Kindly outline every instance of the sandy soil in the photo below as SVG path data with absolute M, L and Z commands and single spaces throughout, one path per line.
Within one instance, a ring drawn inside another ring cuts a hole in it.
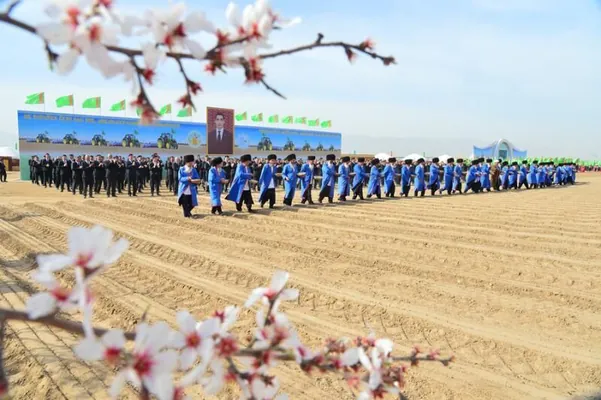
M 353 336 L 367 334 L 371 329 L 394 340 L 400 351 L 417 344 L 457 354 L 457 363 L 448 368 L 428 364 L 410 372 L 407 393 L 411 399 L 552 399 L 587 393 L 601 386 L 601 176 L 580 174 L 578 186 L 538 191 L 430 199 L 400 199 L 275 211 L 261 210 L 257 215 L 236 214 L 228 201 L 224 207 L 233 217 L 205 217 L 209 204 L 206 195 L 199 197 L 201 218 L 185 221 L 172 196 L 88 200 L 23 183 L 0 184 L 0 304 L 20 308 L 33 288 L 27 276 L 34 267 L 34 253 L 64 250 L 66 231 L 73 225 L 103 224 L 131 241 L 131 251 L 96 282 L 99 295 L 96 315 L 97 325 L 131 328 L 149 305 L 151 320 L 164 319 L 173 324 L 176 309 L 187 308 L 199 317 L 227 304 L 242 304 L 250 289 L 264 284 L 277 267 L 291 271 L 291 285 L 301 290 L 300 301 L 285 308 L 308 344 L 315 345 L 330 336 Z M 105 389 L 111 376 L 105 367 L 78 364 L 69 348 L 77 338 L 53 328 L 10 323 L 5 360 L 16 399 L 106 398 Z M 283 389 L 294 399 L 352 399 L 352 395 L 340 380 L 333 376 L 306 377 L 294 366 L 282 366 Z M 247 336 L 254 320 L 252 313 L 244 311 L 238 325 L 238 334 Z M 234 392 L 225 392 L 221 398 L 233 398 Z

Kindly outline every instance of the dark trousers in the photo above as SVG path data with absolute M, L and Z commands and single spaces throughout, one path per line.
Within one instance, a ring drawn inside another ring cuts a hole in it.
M 59 183 L 61 191 L 61 192 L 64 191 L 65 185 L 67 186 L 67 190 L 70 190 L 70 176 L 66 174 L 63 174 L 59 176 Z
M 155 192 L 155 190 L 157 195 L 160 195 L 160 180 L 161 182 L 160 176 L 151 176 L 150 187 L 151 185 L 151 193 L 153 196 Z
M 455 186 L 455 190 L 453 191 L 456 191 L 460 193 L 462 193 L 462 183 L 460 180 Z
M 41 172 L 39 172 L 36 170 L 34 170 L 33 175 L 32 183 L 40 185 L 40 178 Z
M 396 187 L 395 183 L 391 183 L 389 191 L 386 193 L 386 197 L 395 197 Z
M 353 190 L 353 200 L 357 198 L 361 199 L 359 200 L 364 200 L 363 193 L 363 183 L 359 183 Z
M 116 196 L 117 184 L 118 184 L 116 176 L 108 175 L 106 177 L 106 191 L 107 197 L 113 196 L 114 197 Z
M 177 181 L 177 175 L 175 175 L 173 179 L 172 186 L 173 194 L 176 195 L 177 195 L 178 191 L 178 187 L 179 185 Z
M 526 189 L 530 189 L 530 185 L 528 183 L 526 179 L 523 180 L 519 183 L 518 188 L 521 189 L 521 187 L 525 185 Z
M 0 170 L 0 182 L 7 182 L 7 174 L 5 170 L 3 169 L 4 170 Z
M 402 185 L 402 195 L 406 197 L 408 197 L 410 190 L 410 184 L 406 185 Z
M 269 208 L 273 208 L 276 202 L 276 195 L 275 188 L 271 189 L 267 189 L 265 193 L 265 194 L 261 200 L 260 206 L 263 207 L 265 203 L 269 203 Z
M 425 193 L 425 190 L 420 190 L 422 191 L 415 190 L 414 192 L 414 196 L 417 197 L 418 197 L 418 193 L 420 197 L 424 197 Z
M 79 190 L 79 194 L 83 194 L 83 180 L 81 176 L 76 176 L 73 178 L 72 193 L 75 194 L 77 190 Z
M 191 212 L 194 207 L 192 203 L 192 195 L 187 195 L 183 194 L 180 198 L 178 203 L 182 206 L 183 210 L 184 217 L 189 218 L 192 216 Z
M 252 209 L 252 205 L 254 204 L 252 197 L 251 191 L 249 190 L 244 190 L 241 195 L 240 202 L 236 204 L 236 207 L 238 211 L 242 211 L 242 206 L 244 203 L 249 211 L 253 210 Z
M 84 185 L 83 192 L 84 198 L 88 196 L 91 198 L 93 197 L 93 193 L 94 183 L 93 179 L 85 179 L 84 181 Z
M 105 178 L 101 176 L 98 176 L 94 178 L 94 192 L 97 194 L 99 194 L 101 190 L 103 183 L 106 190 L 106 180 Z
M 310 204 L 314 204 L 313 200 L 312 199 L 312 183 L 308 184 L 306 189 L 302 194 L 301 198 L 301 203 L 304 204 L 307 202 Z
M 44 171 L 43 172 L 43 176 L 42 178 L 44 186 L 47 187 L 47 186 L 52 184 L 52 170 L 48 169 Z
M 133 195 L 137 197 L 138 187 L 138 181 L 136 177 L 134 177 L 129 176 L 127 180 L 127 185 L 128 195 L 132 196 L 132 189 L 133 191 Z
M 478 193 L 480 190 L 480 182 L 476 181 L 471 181 L 473 182 L 468 182 L 466 183 L 466 187 L 464 193 L 466 193 L 471 189 L 474 193 Z

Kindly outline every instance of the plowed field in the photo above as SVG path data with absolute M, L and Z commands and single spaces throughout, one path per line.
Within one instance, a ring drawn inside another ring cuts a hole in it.
M 276 268 L 291 272 L 291 285 L 301 290 L 299 304 L 288 304 L 286 310 L 307 344 L 316 345 L 328 337 L 366 335 L 372 330 L 395 341 L 398 352 L 417 344 L 456 354 L 458 361 L 449 368 L 432 364 L 410 371 L 406 394 L 412 399 L 556 399 L 584 393 L 601 388 L 601 176 L 580 174 L 576 186 L 510 193 L 415 199 L 397 199 L 260 211 L 256 214 L 234 213 L 232 204 L 224 201 L 226 217 L 207 216 L 210 206 L 208 196 L 199 195 L 198 219 L 184 220 L 173 196 L 153 197 L 149 196 L 87 199 L 19 182 L 0 183 L 0 305 L 22 308 L 27 296 L 36 289 L 29 280 L 36 253 L 61 251 L 66 248 L 65 235 L 70 226 L 102 224 L 132 242 L 126 256 L 97 280 L 96 324 L 130 329 L 149 306 L 149 320 L 162 319 L 174 324 L 175 310 L 186 308 L 200 318 L 227 304 L 241 305 L 252 288 L 264 285 Z M 106 385 L 110 383 L 110 372 L 99 365 L 86 366 L 74 360 L 70 347 L 78 338 L 55 329 L 22 323 L 10 323 L 5 360 L 16 399 L 106 398 Z M 329 375 L 306 377 L 294 365 L 278 367 L 285 391 L 294 399 L 352 399 L 352 395 L 340 379 Z M 251 332 L 255 316 L 247 310 L 240 317 L 237 333 L 244 336 Z M 225 392 L 221 398 L 233 398 L 233 392 Z

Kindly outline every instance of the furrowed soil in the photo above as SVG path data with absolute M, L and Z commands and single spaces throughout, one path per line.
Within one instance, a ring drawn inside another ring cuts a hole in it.
M 300 300 L 283 306 L 306 344 L 317 348 L 327 337 L 353 337 L 374 332 L 395 341 L 395 353 L 404 354 L 416 343 L 425 349 L 440 348 L 443 355 L 455 354 L 457 362 L 446 368 L 438 364 L 423 364 L 408 373 L 406 393 L 410 399 L 559 399 L 587 393 L 601 388 L 601 175 L 578 174 L 578 185 L 563 188 L 434 198 L 381 200 L 275 210 L 259 209 L 257 214 L 236 213 L 232 203 L 224 201 L 225 217 L 209 216 L 210 204 L 207 194 L 200 194 L 196 219 L 184 220 L 173 196 L 150 197 L 147 190 L 138 197 L 86 199 L 19 181 L 11 172 L 8 183 L 0 185 L 0 307 L 23 309 L 27 298 L 39 288 L 29 279 L 38 253 L 65 251 L 68 228 L 101 224 L 130 241 L 130 248 L 123 258 L 95 280 L 97 326 L 132 329 L 147 308 L 149 321 L 165 320 L 175 327 L 175 311 L 187 308 L 199 319 L 229 304 L 242 305 L 252 288 L 265 285 L 276 268 L 291 272 L 290 286 L 300 289 Z M 79 340 L 75 335 L 38 324 L 9 322 L 5 341 L 4 362 L 15 399 L 104 399 L 113 371 L 102 365 L 77 362 L 70 348 Z M 354 399 L 344 381 L 334 375 L 305 375 L 294 365 L 280 365 L 276 371 L 291 399 Z M 243 339 L 253 332 L 254 311 L 242 311 L 235 332 Z M 219 398 L 238 398 L 235 388 L 228 388 Z M 135 390 L 128 388 L 123 398 L 136 398 Z M 204 398 L 198 388 L 188 394 L 194 398 Z

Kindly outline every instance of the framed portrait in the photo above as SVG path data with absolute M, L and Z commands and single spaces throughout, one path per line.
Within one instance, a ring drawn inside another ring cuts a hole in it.
M 206 131 L 207 154 L 216 156 L 233 155 L 234 153 L 235 118 L 234 109 L 229 109 L 213 107 L 207 107 L 206 109 L 207 133 Z

